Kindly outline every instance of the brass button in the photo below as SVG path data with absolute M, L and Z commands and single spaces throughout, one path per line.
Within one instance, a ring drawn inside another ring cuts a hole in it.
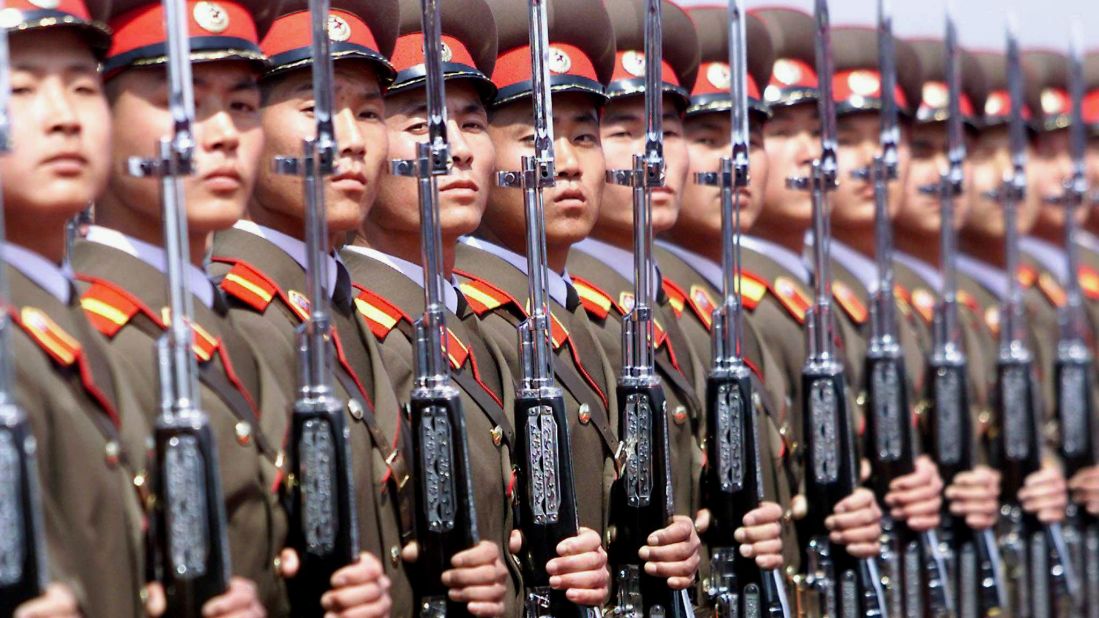
M 399 546 L 393 544 L 389 551 L 390 562 L 393 568 L 397 568 L 400 564 L 401 559 Z
M 118 464 L 120 456 L 120 447 L 117 441 L 112 440 L 107 442 L 104 448 L 105 458 L 107 464 L 112 467 L 116 466 Z
M 586 425 L 590 422 L 591 418 L 591 413 L 589 404 L 582 404 L 579 409 L 578 416 L 580 423 Z
M 790 426 L 788 422 L 783 422 L 779 429 L 779 433 L 783 438 L 787 438 L 790 433 Z
M 252 428 L 250 424 L 244 421 L 240 421 L 235 425 L 234 429 L 237 441 L 242 446 L 246 446 L 250 444 L 251 440 Z
M 865 390 L 860 390 L 856 398 L 856 404 L 861 407 L 863 407 L 866 405 L 868 398 L 868 392 Z
M 277 454 L 275 460 L 274 465 L 277 469 L 282 470 L 285 464 L 286 457 L 284 450 L 280 450 Z
M 604 547 L 609 547 L 616 539 L 617 534 L 616 530 L 616 526 L 612 524 L 607 526 L 605 533 Z
M 363 405 L 356 399 L 352 398 L 347 402 L 347 407 L 350 414 L 355 420 L 360 421 L 363 419 L 364 414 Z
M 687 411 L 684 405 L 677 405 L 673 414 L 673 419 L 676 425 L 682 425 L 686 422 L 687 418 Z
M 490 436 L 491 434 L 493 444 L 497 447 L 501 446 L 503 439 L 503 429 L 498 425 L 493 427 L 490 431 Z

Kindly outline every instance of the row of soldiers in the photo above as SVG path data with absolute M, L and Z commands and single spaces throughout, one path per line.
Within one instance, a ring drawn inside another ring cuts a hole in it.
M 820 75 L 819 18 L 791 9 L 765 9 L 742 16 L 747 71 L 730 64 L 726 8 L 662 6 L 662 97 L 646 92 L 646 3 L 640 0 L 550 0 L 547 4 L 556 181 L 543 198 L 553 372 L 564 393 L 579 527 L 542 566 L 550 586 L 578 607 L 633 607 L 611 548 L 629 524 L 617 518 L 613 489 L 639 447 L 622 436 L 623 328 L 636 304 L 635 291 L 635 188 L 607 183 L 606 170 L 630 169 L 650 137 L 646 103 L 661 106 L 665 183 L 650 193 L 655 253 L 654 366 L 665 389 L 673 512 L 634 557 L 647 576 L 709 608 L 720 594 L 719 549 L 732 545 L 763 572 L 781 572 L 780 614 L 863 616 L 812 602 L 822 554 L 806 550 L 817 531 L 852 559 L 878 566 L 884 529 L 933 534 L 948 520 L 973 531 L 990 531 L 1010 503 L 1044 526 L 1060 525 L 1069 510 L 1099 516 L 1099 466 L 1062 457 L 1070 432 L 1058 422 L 1057 358 L 1067 287 L 1083 289 L 1090 325 L 1099 320 L 1099 219 L 1078 208 L 1079 273 L 1066 268 L 1064 182 L 1072 174 L 1070 64 L 1064 54 L 1025 54 L 1025 110 L 1009 94 L 1008 58 L 999 52 L 961 53 L 961 88 L 951 89 L 945 40 L 896 41 L 894 72 L 879 62 L 880 29 L 831 27 L 832 74 Z M 389 172 L 387 161 L 413 158 L 432 129 L 430 39 L 414 0 L 333 0 L 328 22 L 336 172 L 323 180 L 326 227 L 333 389 L 347 419 L 360 556 L 326 580 L 318 616 L 420 615 L 426 591 L 443 585 L 451 606 L 478 616 L 515 616 L 531 610 L 517 484 L 526 463 L 514 453 L 525 421 L 514 414 L 522 358 L 515 332 L 530 315 L 524 193 L 495 183 L 495 171 L 519 170 L 536 143 L 528 6 L 519 0 L 439 0 L 439 42 L 452 172 L 437 179 L 448 369 L 460 396 L 473 495 L 475 543 L 454 553 L 442 574 L 424 568 L 416 472 L 423 455 L 407 407 L 418 377 L 418 318 L 424 311 L 424 239 L 416 180 Z M 159 182 L 131 175 L 130 158 L 149 157 L 176 121 L 166 88 L 170 41 L 163 5 L 153 0 L 9 0 L 3 13 L 10 38 L 12 150 L 1 159 L 15 402 L 27 412 L 35 439 L 50 582 L 14 616 L 162 616 L 181 603 L 156 565 L 150 437 L 162 400 L 156 343 L 172 324 Z M 215 437 L 233 579 L 201 608 L 204 616 L 315 615 L 290 603 L 303 558 L 290 546 L 294 479 L 286 460 L 292 403 L 299 398 L 299 328 L 313 316 L 303 178 L 279 173 L 269 163 L 314 136 L 318 101 L 313 88 L 313 17 L 305 0 L 186 0 L 194 99 L 194 174 L 183 180 L 190 263 L 182 273 L 191 297 L 199 401 Z M 762 498 L 737 522 L 720 521 L 709 508 L 708 380 L 716 311 L 726 302 L 722 188 L 693 183 L 694 175 L 717 171 L 732 147 L 733 81 L 745 85 L 749 176 L 735 191 L 739 204 L 741 356 L 751 375 Z M 810 435 L 816 391 L 802 383 L 821 272 L 813 266 L 815 197 L 786 180 L 810 174 L 821 155 L 821 95 L 834 103 L 838 184 L 831 193 L 830 258 L 838 354 L 850 382 L 859 484 L 832 505 L 819 503 L 810 489 L 821 470 L 812 445 L 841 437 Z M 888 99 L 900 114 L 895 180 L 885 185 L 893 233 L 897 338 L 907 368 L 897 388 L 915 395 L 904 413 L 925 449 L 897 474 L 882 472 L 868 368 L 880 295 L 875 184 L 870 174 L 885 123 Z M 1039 390 L 1041 464 L 1013 485 L 1001 483 L 1002 406 L 997 390 L 1001 310 L 1016 276 L 1023 291 Z M 937 448 L 932 369 L 946 258 L 955 274 L 966 365 L 966 466 L 946 466 Z M 1022 260 L 1010 275 L 1001 183 L 1013 166 L 1010 118 L 1025 117 L 1028 191 L 1017 205 Z M 951 121 L 964 128 L 963 184 L 950 211 L 943 208 L 942 173 L 952 154 Z M 93 203 L 95 219 L 67 243 L 67 224 Z M 1099 128 L 1098 89 L 1074 116 Z M 959 255 L 943 256 L 942 227 L 957 229 Z M 1087 65 L 1090 88 L 1099 86 L 1099 56 Z M 996 597 L 975 616 L 1010 610 Z M 1089 177 L 1099 183 L 1099 155 L 1090 157 Z

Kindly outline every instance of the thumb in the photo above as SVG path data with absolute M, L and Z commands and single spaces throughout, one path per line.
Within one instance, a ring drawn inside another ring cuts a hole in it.
M 300 560 L 296 551 L 289 548 L 285 548 L 280 552 L 279 571 L 280 575 L 284 578 L 291 578 L 295 577 L 300 567 Z

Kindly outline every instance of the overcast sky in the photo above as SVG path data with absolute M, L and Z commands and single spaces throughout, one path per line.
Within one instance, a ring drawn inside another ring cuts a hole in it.
M 1078 22 L 1083 26 L 1085 49 L 1099 48 L 1099 0 L 955 0 L 954 4 L 962 45 L 974 48 L 1001 48 L 1003 44 L 1003 31 L 1007 13 L 1014 13 L 1020 25 L 1020 34 L 1023 45 L 1027 47 L 1052 47 L 1066 50 L 1071 23 Z M 903 37 L 922 35 L 941 35 L 943 28 L 942 22 L 945 0 L 892 0 L 896 35 Z M 876 18 L 876 0 L 831 0 L 830 5 L 833 24 L 873 24 Z M 749 9 L 761 6 L 791 6 L 811 11 L 813 0 L 745 0 Z M 720 4 L 725 0 L 676 0 L 683 5 Z

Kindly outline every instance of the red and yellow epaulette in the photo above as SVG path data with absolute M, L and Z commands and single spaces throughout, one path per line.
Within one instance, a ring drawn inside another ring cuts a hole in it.
M 918 313 L 926 322 L 931 323 L 933 320 L 936 301 L 935 295 L 930 291 L 924 288 L 917 288 L 912 293 L 912 304 Z
M 717 307 L 716 303 L 704 286 L 696 284 L 691 286 L 688 297 L 688 303 L 693 312 L 705 327 L 709 331 L 712 327 L 713 313 Z
M 1099 300 L 1099 272 L 1088 266 L 1081 266 L 1079 269 L 1079 280 L 1082 290 L 1087 298 L 1094 300 Z
M 754 310 L 762 299 L 766 294 L 768 288 L 766 280 L 746 270 L 742 269 L 737 282 L 740 287 L 743 305 L 745 309 Z
M 835 299 L 852 321 L 860 325 L 864 323 L 868 317 L 868 310 L 866 306 L 858 297 L 855 291 L 846 283 L 835 279 L 832 284 L 832 291 Z
M 74 338 L 48 317 L 46 313 L 38 309 L 30 307 L 25 307 L 17 312 L 13 312 L 14 321 L 38 346 L 42 348 L 53 361 L 63 367 L 70 367 L 76 362 L 82 349 L 80 342 Z
M 502 289 L 487 281 L 468 272 L 455 269 L 454 273 L 467 280 L 459 283 L 459 288 L 468 302 L 470 307 L 479 317 L 501 308 L 505 308 L 525 317 L 526 313 L 521 303 L 514 297 Z
M 981 310 L 979 301 L 970 293 L 964 290 L 958 290 L 956 294 L 957 300 L 967 307 L 973 312 L 979 314 Z
M 786 276 L 780 276 L 768 287 L 777 298 L 781 304 L 799 324 L 804 323 L 807 310 L 812 306 L 811 298 L 806 294 L 799 283 Z
M 908 290 L 898 284 L 894 283 L 894 296 L 897 302 L 897 307 L 905 317 L 909 316 L 912 312 L 911 301 L 911 296 Z
M 624 316 L 625 312 L 613 299 L 610 295 L 591 282 L 575 275 L 571 275 L 571 279 L 580 299 L 582 305 L 590 315 L 600 320 L 606 319 L 613 310 Z
M 353 284 L 358 293 L 355 300 L 355 305 L 358 312 L 367 322 L 374 336 L 380 341 L 384 341 L 387 335 L 403 320 L 413 324 L 412 318 L 398 307 L 382 297 L 358 284 Z
M 201 362 L 206 362 L 212 359 L 217 352 L 219 344 L 219 340 L 203 328 L 198 324 L 192 321 L 190 325 L 192 329 L 193 339 L 193 351 L 197 359 Z M 171 314 L 169 308 L 162 308 L 160 323 L 166 326 L 171 323 Z
M 984 319 L 985 323 L 994 336 L 999 336 L 1000 328 L 1000 311 L 998 305 L 991 305 L 984 312 Z
M 687 305 L 688 301 L 687 292 L 679 285 L 665 276 L 662 279 L 662 286 L 677 319 L 681 317 Z
M 1055 278 L 1049 272 L 1042 272 L 1038 278 L 1038 287 L 1051 303 L 1056 307 L 1060 307 L 1064 306 L 1067 300 L 1067 296 L 1063 288 Z
M 91 283 L 91 287 L 81 296 L 81 305 L 92 326 L 108 338 L 112 338 L 128 324 L 137 314 L 142 313 L 163 329 L 164 324 L 156 313 L 135 296 L 111 282 L 82 275 L 77 275 L 78 279 Z
M 1025 265 L 1020 265 L 1017 274 L 1017 278 L 1020 284 L 1025 288 L 1029 288 L 1034 285 L 1038 278 L 1038 271 L 1032 266 L 1024 264 Z
M 293 314 L 301 320 L 309 320 L 310 304 L 308 298 L 299 292 L 292 290 L 284 292 L 275 281 L 253 266 L 242 260 L 215 256 L 212 261 L 232 265 L 231 269 L 222 280 L 219 286 L 229 296 L 260 312 L 265 311 L 272 301 L 277 298 L 290 309 Z

